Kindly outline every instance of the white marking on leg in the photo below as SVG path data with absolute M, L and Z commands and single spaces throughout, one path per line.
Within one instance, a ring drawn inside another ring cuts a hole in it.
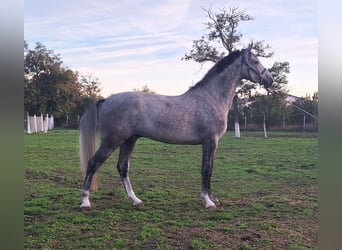
M 128 176 L 125 178 L 123 178 L 123 183 L 128 197 L 133 201 L 133 205 L 135 206 L 140 205 L 144 204 L 143 203 L 135 194 L 132 187 L 129 177 Z
M 210 199 L 208 193 L 206 192 L 201 192 L 201 197 L 204 199 L 205 203 L 205 207 L 208 208 L 216 208 L 216 206 L 214 202 Z
M 80 206 L 80 208 L 90 208 L 91 206 L 89 199 L 89 191 L 83 190 L 82 191 L 81 195 L 82 197 L 82 202 Z

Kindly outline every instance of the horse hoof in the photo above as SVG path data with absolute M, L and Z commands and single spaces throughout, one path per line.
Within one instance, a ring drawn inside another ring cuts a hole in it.
M 218 208 L 221 204 L 220 201 L 213 195 L 211 195 L 209 196 L 212 202 L 214 202 L 214 203 Z
M 80 207 L 80 209 L 82 212 L 86 212 L 91 210 L 91 207 L 89 206 L 84 206 Z
M 214 202 L 216 207 L 220 207 L 221 205 L 220 201 L 218 200 L 214 200 L 216 201 L 212 201 Z
M 217 209 L 216 205 L 214 205 L 206 207 L 206 209 L 211 210 L 216 210 Z
M 142 202 L 134 204 L 133 205 L 134 207 L 139 208 L 143 208 L 144 207 L 144 203 Z

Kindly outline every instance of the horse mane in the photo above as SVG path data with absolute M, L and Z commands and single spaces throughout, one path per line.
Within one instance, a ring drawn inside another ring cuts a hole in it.
M 208 80 L 215 76 L 219 74 L 230 65 L 241 55 L 241 51 L 239 50 L 235 50 L 228 55 L 219 60 L 205 75 L 200 81 L 193 86 L 192 85 L 191 89 L 203 86 L 208 82 Z

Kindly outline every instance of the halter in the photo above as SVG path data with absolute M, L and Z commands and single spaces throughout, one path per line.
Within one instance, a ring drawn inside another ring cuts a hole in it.
M 249 65 L 248 61 L 245 58 L 245 50 L 244 53 L 242 55 L 242 64 L 243 64 L 247 66 L 247 71 L 249 78 L 252 78 L 250 74 L 250 70 L 251 71 L 257 75 L 258 77 L 259 75 L 259 81 L 261 84 L 262 80 L 262 75 L 265 73 L 266 69 L 265 67 L 261 72 L 262 73 L 260 73 Z M 249 58 L 251 55 L 252 54 L 249 54 Z

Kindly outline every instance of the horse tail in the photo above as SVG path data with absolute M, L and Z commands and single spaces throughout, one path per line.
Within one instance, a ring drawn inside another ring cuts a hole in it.
M 82 116 L 80 121 L 79 128 L 79 140 L 80 160 L 81 168 L 83 179 L 85 178 L 87 170 L 89 160 L 92 158 L 95 153 L 96 149 L 96 138 L 98 118 L 98 109 L 101 104 L 105 101 L 105 99 L 101 99 L 90 105 Z M 92 179 L 90 190 L 95 192 L 98 188 L 97 181 L 97 173 L 95 173 Z

